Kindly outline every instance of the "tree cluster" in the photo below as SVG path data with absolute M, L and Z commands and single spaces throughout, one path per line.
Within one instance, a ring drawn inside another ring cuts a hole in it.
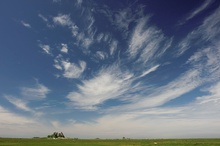
M 62 132 L 58 133 L 59 132 L 54 132 L 53 134 L 46 136 L 49 138 L 65 138 L 64 134 Z

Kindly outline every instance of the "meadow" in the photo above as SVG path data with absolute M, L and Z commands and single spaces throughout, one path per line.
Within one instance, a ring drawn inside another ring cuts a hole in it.
M 93 139 L 88 140 L 84 139 L 57 139 L 37 138 L 30 139 L 12 138 L 0 138 L 0 146 L 151 146 L 155 145 L 162 146 L 209 146 L 220 146 L 220 139 L 142 139 L 138 140 L 134 139 L 128 139 L 122 140 L 124 139 L 116 140 L 105 140 L 97 139 L 91 140 Z

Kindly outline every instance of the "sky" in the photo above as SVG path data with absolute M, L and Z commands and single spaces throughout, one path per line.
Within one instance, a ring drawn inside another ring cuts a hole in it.
M 215 138 L 220 136 L 220 22 L 220 1 L 214 0 L 113 0 L 38 0 L 34 1 L 26 0 L 0 0 L 0 111 L 0 137 L 43 137 L 53 133 L 54 131 L 63 132 L 66 137 L 89 138 L 120 138 L 124 137 L 133 138 Z

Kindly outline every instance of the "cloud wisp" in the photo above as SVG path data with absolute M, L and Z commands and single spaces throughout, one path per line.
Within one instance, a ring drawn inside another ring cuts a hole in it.
M 194 46 L 197 46 L 202 43 L 203 44 L 208 43 L 215 44 L 216 40 L 217 42 L 219 38 L 219 31 L 220 31 L 219 27 L 218 27 L 220 23 L 219 19 L 220 19 L 219 15 L 220 13 L 220 7 L 219 7 L 209 16 L 205 18 L 202 24 L 196 29 L 191 32 L 180 42 L 178 46 L 179 48 L 176 54 L 177 56 L 181 56 L 182 55 L 189 49 L 190 49 L 191 44 L 194 43 L 193 47 Z
M 106 69 L 100 70 L 99 72 L 94 78 L 87 80 L 82 81 L 82 85 L 78 85 L 78 91 L 74 91 L 69 93 L 67 97 L 72 103 L 74 106 L 80 109 L 89 110 L 97 110 L 99 105 L 110 99 L 116 99 L 120 97 L 126 91 L 127 91 L 131 83 L 130 79 L 132 75 L 128 73 L 124 73 L 123 77 L 122 74 L 115 65 Z
M 48 93 L 50 92 L 50 89 L 49 89 L 45 86 L 42 84 L 38 83 L 35 85 L 36 86 L 32 88 L 28 87 L 23 87 L 21 88 L 21 92 L 22 96 L 27 98 L 29 100 L 40 100 L 46 98 Z
M 24 27 L 29 28 L 31 28 L 31 25 L 30 24 L 23 21 L 21 21 L 21 23 Z
M 44 52 L 45 53 L 49 55 L 52 55 L 50 46 L 49 45 L 45 45 L 41 44 L 39 46 Z
M 5 98 L 11 103 L 19 109 L 22 110 L 29 112 L 33 112 L 31 108 L 27 106 L 27 102 L 21 99 L 11 96 L 5 95 Z
M 20 96 L 16 96 L 5 94 L 4 97 L 6 99 L 18 109 L 22 111 L 28 112 L 36 116 L 39 116 L 43 113 L 36 110 L 32 107 L 29 106 L 30 103 L 34 103 L 35 101 L 39 101 L 44 99 L 48 96 L 47 95 L 51 90 L 42 84 L 41 84 L 37 82 L 34 86 L 35 87 L 22 87 L 20 91 Z
M 79 29 L 77 25 L 73 22 L 72 21 L 70 17 L 70 15 L 60 14 L 58 14 L 58 16 L 53 17 L 53 22 L 57 25 L 59 25 L 65 27 L 65 26 L 69 27 L 70 30 L 71 28 L 72 35 L 75 36 L 78 34 L 78 29 Z
M 81 60 L 78 63 L 78 64 L 73 63 L 67 60 L 64 60 L 63 56 L 62 55 L 58 55 L 54 60 L 54 67 L 57 69 L 62 71 L 62 76 L 66 78 L 72 79 L 81 77 L 82 73 L 85 71 L 86 67 L 86 62 Z
M 214 1 L 215 0 L 205 0 L 203 4 L 194 10 L 189 14 L 188 15 L 185 19 L 180 22 L 179 21 L 179 25 L 182 25 L 186 23 L 190 20 L 197 16 L 198 15 L 203 11 L 209 7 Z
M 137 61 L 150 64 L 156 60 L 159 58 L 157 57 L 162 57 L 163 53 L 171 46 L 167 44 L 170 44 L 172 41 L 172 39 L 169 40 L 169 39 L 165 37 L 161 31 L 155 27 L 151 26 L 148 26 L 147 22 L 148 24 L 149 18 L 147 17 L 143 17 L 145 18 L 140 19 L 137 24 L 131 36 L 131 38 L 129 42 L 129 47 L 127 51 L 130 57 L 130 59 L 134 59 L 138 58 Z

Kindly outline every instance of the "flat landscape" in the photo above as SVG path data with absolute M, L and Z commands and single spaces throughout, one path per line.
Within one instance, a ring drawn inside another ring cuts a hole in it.
M 125 140 L 119 139 L 121 140 L 105 140 L 97 139 L 91 140 L 93 139 L 88 140 L 84 139 L 83 140 L 79 139 L 51 139 L 41 138 L 31 139 L 11 138 L 0 138 L 0 146 L 75 146 L 125 146 L 150 146 L 154 145 L 165 146 L 212 146 L 219 146 L 220 144 L 220 139 L 142 139 L 138 140 L 134 139 Z

